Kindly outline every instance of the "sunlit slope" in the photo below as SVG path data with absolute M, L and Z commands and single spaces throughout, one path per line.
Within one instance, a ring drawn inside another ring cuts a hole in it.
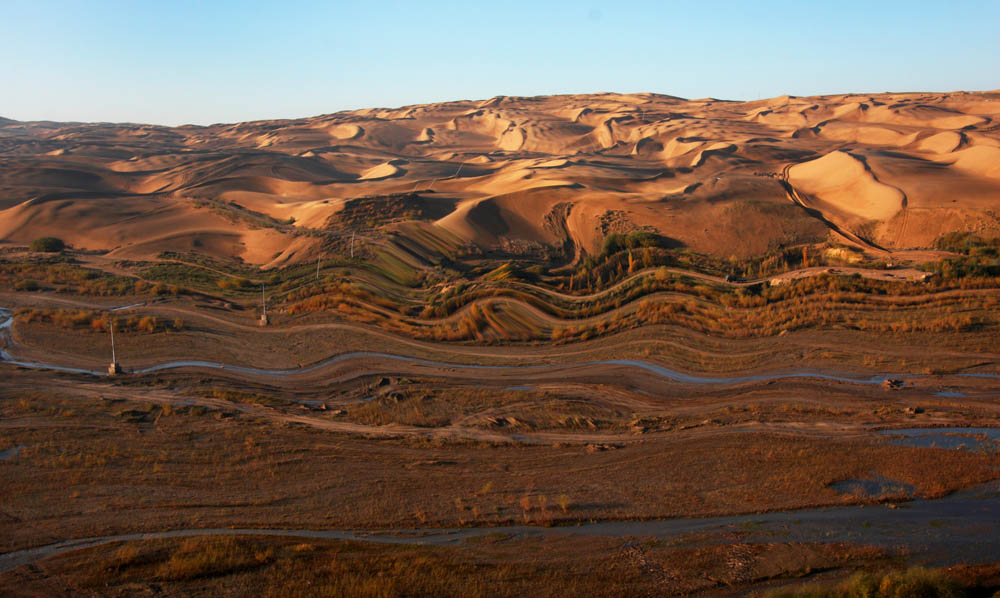
M 679 247 L 718 256 L 751 256 L 782 246 L 834 239 L 887 250 L 926 247 L 944 232 L 965 231 L 988 236 L 1000 235 L 996 207 L 1000 198 L 1000 93 L 918 93 L 776 98 L 751 102 L 683 99 L 656 94 L 511 97 L 337 113 L 307 119 L 174 128 L 139 125 L 0 122 L 0 239 L 23 242 L 45 235 L 58 235 L 75 247 L 114 252 L 123 257 L 151 257 L 165 250 L 202 252 L 272 266 L 310 259 L 329 234 L 386 233 L 407 220 L 420 220 L 465 243 L 514 253 L 556 246 L 573 258 L 598 251 L 606 235 L 641 229 L 658 232 Z

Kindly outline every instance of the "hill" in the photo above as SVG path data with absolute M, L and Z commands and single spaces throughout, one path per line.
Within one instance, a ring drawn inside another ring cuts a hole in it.
M 409 234 L 405 221 L 423 221 L 419 230 L 485 249 L 519 253 L 558 248 L 568 261 L 599 252 L 607 235 L 648 229 L 676 246 L 719 257 L 749 257 L 782 247 L 833 240 L 878 253 L 929 247 L 943 234 L 960 230 L 988 237 L 1000 234 L 996 206 L 1000 196 L 1000 92 L 781 97 L 750 102 L 691 100 L 656 94 L 608 94 L 495 98 L 383 109 L 372 108 L 301 119 L 173 128 L 154 125 L 0 122 L 0 240 L 22 243 L 43 235 L 59 236 L 76 248 L 111 252 L 112 257 L 149 258 L 166 251 L 194 251 L 270 267 L 311 259 L 325 235 L 363 232 L 370 235 Z

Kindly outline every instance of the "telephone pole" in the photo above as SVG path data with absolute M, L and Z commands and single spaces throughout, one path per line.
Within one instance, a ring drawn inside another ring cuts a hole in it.
M 117 362 L 114 338 L 114 321 L 113 317 L 110 321 L 110 328 L 109 326 L 111 340 L 112 356 L 112 360 L 108 368 L 108 376 L 114 376 L 122 373 L 121 365 Z
M 269 319 L 266 310 L 265 284 L 263 282 L 261 286 L 262 298 L 262 313 L 259 322 L 259 326 L 267 326 L 269 323 Z

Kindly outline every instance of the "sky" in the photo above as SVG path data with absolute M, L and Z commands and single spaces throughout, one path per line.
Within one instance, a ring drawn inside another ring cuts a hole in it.
M 0 0 L 0 116 L 21 120 L 104 121 L 180 125 L 303 117 L 368 107 L 385 107 L 496 96 L 604 92 L 654 92 L 684 97 L 747 100 L 777 96 L 859 92 L 985 90 L 1000 89 L 1000 1 L 742 1 L 526 2 L 432 1 L 391 2 L 175 0 Z

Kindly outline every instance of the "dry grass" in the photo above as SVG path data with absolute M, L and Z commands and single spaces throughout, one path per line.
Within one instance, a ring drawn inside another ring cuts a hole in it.
M 676 276 L 653 272 L 609 293 L 570 302 L 532 286 L 513 284 L 493 271 L 485 274 L 482 282 L 464 289 L 460 284 L 445 288 L 433 301 L 389 299 L 351 285 L 312 285 L 287 296 L 285 311 L 291 315 L 328 311 L 348 321 L 375 325 L 389 331 L 430 340 L 502 343 L 546 340 L 561 343 L 588 339 L 654 324 L 680 325 L 695 331 L 736 338 L 769 337 L 789 330 L 845 327 L 875 334 L 924 332 L 949 333 L 996 327 L 994 314 L 1000 305 L 1000 298 L 992 293 L 946 293 L 954 284 L 925 285 L 897 282 L 892 283 L 825 275 L 796 280 L 778 287 L 732 289 L 691 282 Z M 498 299 L 506 300 L 503 310 L 490 304 Z
M 230 574 L 261 566 L 274 559 L 274 552 L 271 548 L 234 537 L 196 537 L 184 540 L 176 550 L 171 553 L 169 560 L 158 564 L 154 574 L 154 579 L 168 581 L 178 581 Z
M 101 547 L 55 557 L 40 568 L 24 568 L 0 575 L 0 582 L 21 589 L 53 582 L 78 593 L 98 592 L 112 597 L 156 587 L 158 595 L 333 596 L 384 597 L 388 596 L 539 597 L 573 596 L 594 597 L 691 594 L 725 588 L 747 592 L 764 579 L 802 576 L 810 571 L 880 562 L 884 556 L 877 550 L 840 544 L 716 544 L 709 538 L 686 538 L 668 546 L 658 542 L 635 542 L 603 537 L 582 538 L 554 533 L 543 537 L 519 538 L 496 534 L 446 548 L 390 546 L 352 542 L 271 538 L 208 537 L 182 540 L 156 540 Z M 761 573 L 749 576 L 732 560 L 735 553 L 746 556 L 748 568 Z
M 186 328 L 183 319 L 179 318 L 164 320 L 151 315 L 141 316 L 136 315 L 121 317 L 98 311 L 85 309 L 58 309 L 54 310 L 21 308 L 14 312 L 17 320 L 20 324 L 46 323 L 64 329 L 77 331 L 107 333 L 112 323 L 116 332 L 149 334 L 168 331 L 180 331 Z
M 838 586 L 832 587 L 816 585 L 808 585 L 792 589 L 774 590 L 764 593 L 764 598 L 960 598 L 971 595 L 958 582 L 944 571 L 917 567 L 903 571 L 886 573 L 880 577 L 866 572 L 860 572 Z
M 106 273 L 96 269 L 83 267 L 73 263 L 72 258 L 60 257 L 14 261 L 0 259 L 0 289 L 9 289 L 31 291 L 45 290 L 72 293 L 88 296 L 121 296 L 146 293 L 152 291 L 152 285 L 127 277 Z
M 256 526 L 286 525 L 340 528 L 379 528 L 481 524 L 646 518 L 762 511 L 858 501 L 829 489 L 831 482 L 879 474 L 914 486 L 922 496 L 935 496 L 996 477 L 1000 456 L 898 447 L 862 440 L 751 432 L 729 433 L 725 425 L 644 436 L 642 442 L 625 444 L 614 450 L 593 450 L 584 445 L 502 445 L 429 439 L 368 439 L 280 425 L 229 409 L 142 404 L 144 389 L 108 387 L 87 395 L 86 386 L 62 396 L 25 389 L 16 373 L 0 396 L 0 416 L 7 423 L 0 435 L 0 446 L 24 446 L 17 456 L 3 462 L 6 519 L 0 521 L 1 550 L 62 538 L 171 527 Z M 94 397 L 124 392 L 139 402 L 110 403 Z M 27 387 L 39 384 L 30 372 L 22 380 Z M 600 472 L 601 484 L 593 483 L 594 472 Z

